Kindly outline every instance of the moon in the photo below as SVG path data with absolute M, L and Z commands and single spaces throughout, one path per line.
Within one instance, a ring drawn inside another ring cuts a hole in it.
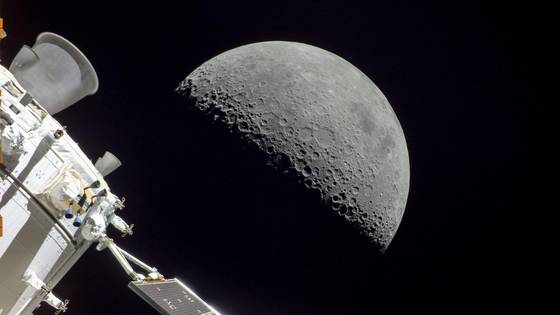
M 324 207 L 336 212 L 370 240 L 375 248 L 382 252 L 386 250 L 394 236 L 403 216 L 409 189 L 410 173 L 408 152 L 402 128 L 389 102 L 380 90 L 364 73 L 342 58 L 330 52 L 310 45 L 295 42 L 274 41 L 250 44 L 227 51 L 209 60 L 189 74 L 175 91 L 188 98 L 199 110 L 213 116 L 218 122 L 261 150 L 272 164 L 282 171 L 294 172 L 300 180 L 309 190 L 317 190 Z

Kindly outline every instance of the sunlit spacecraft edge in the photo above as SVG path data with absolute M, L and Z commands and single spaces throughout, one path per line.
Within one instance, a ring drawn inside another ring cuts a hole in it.
M 162 314 L 180 314 L 215 315 L 219 314 L 179 280 L 166 278 L 156 269 L 119 247 L 109 235 L 108 227 L 112 226 L 123 236 L 132 235 L 132 226 L 116 213 L 124 207 L 124 200 L 111 192 L 105 178 L 122 164 L 113 154 L 107 152 L 93 164 L 68 134 L 66 129 L 52 116 L 98 90 L 98 78 L 90 62 L 71 42 L 54 33 L 41 33 L 33 47 L 24 46 L 16 56 L 8 69 L 0 65 L 0 258 L 0 314 L 30 314 L 44 302 L 53 307 L 56 313 L 65 312 L 69 306 L 69 301 L 56 296 L 54 288 L 91 245 L 95 244 L 98 251 L 108 249 L 132 280 L 128 287 Z M 5 35 L 0 19 L 0 39 Z

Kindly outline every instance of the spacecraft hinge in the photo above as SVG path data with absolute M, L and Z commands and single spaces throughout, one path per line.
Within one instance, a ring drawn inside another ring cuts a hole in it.
M 124 236 L 132 235 L 133 233 L 134 224 L 130 224 L 130 225 L 124 221 L 121 217 L 115 214 L 114 214 L 110 220 L 110 224 L 115 228 L 122 233 L 120 237 L 126 237 Z
M 125 207 L 125 203 L 126 199 L 125 197 L 121 197 L 121 199 L 118 199 L 115 201 L 113 207 L 114 205 L 115 210 L 123 210 Z
M 63 301 L 57 297 L 53 294 L 51 289 L 33 272 L 28 270 L 24 275 L 22 281 L 26 283 L 27 285 L 43 292 L 44 296 L 42 301 L 46 302 L 54 308 L 56 309 L 55 314 L 59 314 L 67 311 L 68 307 L 69 300 L 65 300 Z

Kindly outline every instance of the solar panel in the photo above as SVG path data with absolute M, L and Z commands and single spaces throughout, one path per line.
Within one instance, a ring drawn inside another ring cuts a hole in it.
M 177 279 L 168 279 L 160 281 L 133 281 L 129 283 L 129 288 L 149 304 L 161 314 L 166 315 L 220 315 L 194 293 L 187 287 Z

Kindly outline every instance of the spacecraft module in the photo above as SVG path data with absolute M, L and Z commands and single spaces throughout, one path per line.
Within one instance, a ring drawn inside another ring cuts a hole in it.
M 69 41 L 53 33 L 41 33 L 33 47 L 24 46 L 16 56 L 8 69 L 0 65 L 0 315 L 30 314 L 43 303 L 52 306 L 57 313 L 64 312 L 69 308 L 69 301 L 57 296 L 54 287 L 92 244 L 98 250 L 109 249 L 132 280 L 128 287 L 162 314 L 211 315 L 219 314 L 203 301 L 179 280 L 166 278 L 154 268 L 117 246 L 109 236 L 110 225 L 118 234 L 132 235 L 132 227 L 116 213 L 124 207 L 124 200 L 111 192 L 104 178 L 122 164 L 113 154 L 107 152 L 94 163 L 86 156 L 60 123 L 53 116 L 88 95 L 94 94 L 98 87 L 98 79 L 94 69 L 86 57 Z M 0 37 L 5 35 L 0 18 Z M 132 265 L 142 269 L 143 273 L 136 272 Z

